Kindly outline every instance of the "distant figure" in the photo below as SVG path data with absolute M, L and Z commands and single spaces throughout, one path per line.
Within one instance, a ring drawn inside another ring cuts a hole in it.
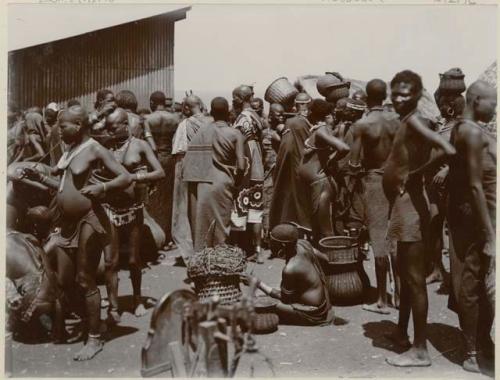
M 196 217 L 196 202 L 189 203 L 189 187 L 188 182 L 183 181 L 183 170 L 184 165 L 193 165 L 189 156 L 186 163 L 185 157 L 188 150 L 188 146 L 193 138 L 202 126 L 211 123 L 212 119 L 203 114 L 201 108 L 201 99 L 195 95 L 191 95 L 184 99 L 183 106 L 183 111 L 185 118 L 180 122 L 173 139 L 172 154 L 175 160 L 175 173 L 173 197 L 172 222 L 172 239 L 177 246 L 186 265 L 193 252 L 193 238 L 190 221 Z
M 314 99 L 310 105 L 308 120 L 312 124 L 311 135 L 305 142 L 305 149 L 301 164 L 296 172 L 303 185 L 302 189 L 306 192 L 305 202 L 301 204 L 308 219 L 306 226 L 311 228 L 314 244 L 318 244 L 322 238 L 335 235 L 332 223 L 332 205 L 335 201 L 337 193 L 337 186 L 333 178 L 337 171 L 336 162 L 349 153 L 349 146 L 333 135 L 332 127 L 326 123 L 326 119 L 331 113 L 331 104 L 322 99 Z
M 397 256 L 401 279 L 401 292 L 398 327 L 390 337 L 402 347 L 410 350 L 400 355 L 386 359 L 390 365 L 402 367 L 430 366 L 431 362 L 426 345 L 428 303 L 425 279 L 425 248 L 428 243 L 428 232 L 430 216 L 428 200 L 424 189 L 423 174 L 426 170 L 455 153 L 455 149 L 438 134 L 431 130 L 429 121 L 421 116 L 417 110 L 418 102 L 422 95 L 423 86 L 420 76 L 410 71 L 404 71 L 397 74 L 391 82 L 391 94 L 392 102 L 402 122 L 395 135 L 391 152 L 386 162 L 382 181 L 385 194 L 390 204 L 390 217 L 387 237 L 391 241 L 397 241 Z M 414 324 L 414 344 L 410 344 L 408 336 L 408 325 L 411 312 Z M 433 148 L 439 149 L 439 154 L 432 160 L 430 155 Z
M 77 106 L 81 106 L 80 100 L 79 102 L 77 99 L 72 99 L 68 101 L 67 104 L 66 108 L 71 108 L 71 107 L 76 105 Z
M 305 194 L 300 188 L 301 184 L 297 176 L 297 171 L 302 159 L 305 148 L 305 141 L 310 135 L 310 130 L 313 126 L 304 115 L 300 114 L 296 116 L 286 120 L 284 128 L 281 137 L 273 178 L 274 189 L 270 212 L 269 224 L 271 229 L 280 224 L 290 222 L 294 222 L 304 227 L 307 225 L 308 217 L 303 208 L 304 198 Z
M 280 134 L 284 129 L 284 123 L 285 119 L 284 114 L 285 111 L 283 105 L 274 102 L 270 107 L 269 115 L 266 126 L 263 132 L 262 143 L 263 150 L 264 168 L 263 203 L 264 203 L 263 212 L 263 238 L 267 245 L 270 230 L 269 227 L 269 218 L 270 210 L 274 187 L 273 182 L 273 175 L 275 170 L 276 160 L 281 138 Z
M 157 154 L 158 158 L 165 173 L 165 177 L 156 183 L 155 190 L 149 197 L 147 209 L 150 214 L 161 227 L 165 233 L 167 242 L 171 242 L 172 203 L 173 195 L 175 162 L 172 156 L 172 141 L 179 122 L 178 116 L 165 110 L 166 95 L 160 91 L 156 91 L 150 95 L 150 106 L 152 113 L 145 118 L 144 127 L 147 139 L 149 132 L 154 145 L 153 149 Z
M 244 138 L 241 133 L 228 125 L 229 107 L 227 100 L 218 96 L 211 101 L 211 112 L 214 122 L 209 128 L 213 128 L 212 148 L 213 152 L 213 164 L 210 176 L 212 183 L 202 182 L 198 184 L 198 193 L 196 213 L 195 242 L 195 250 L 198 251 L 205 246 L 215 246 L 225 243 L 230 234 L 231 224 L 231 212 L 233 208 L 233 196 L 236 186 L 241 179 L 245 169 L 244 148 Z
M 367 228 L 375 260 L 375 269 L 378 297 L 377 302 L 372 305 L 364 305 L 362 309 L 382 314 L 389 314 L 387 298 L 387 278 L 390 261 L 390 253 L 386 241 L 389 204 L 382 187 L 382 179 L 384 171 L 384 165 L 391 151 L 393 140 L 399 125 L 399 118 L 397 114 L 385 111 L 381 104 L 387 96 L 387 87 L 385 82 L 379 79 L 373 79 L 366 85 L 368 107 L 368 111 L 365 117 L 353 124 L 352 128 L 353 140 L 349 164 L 350 174 L 353 181 L 361 180 L 362 181 L 363 223 Z M 395 281 L 396 288 L 395 307 L 399 307 L 399 281 Z M 396 272 L 395 261 L 393 264 L 395 280 L 399 277 Z
M 451 141 L 457 151 L 456 156 L 451 160 L 448 181 L 449 194 L 448 221 L 453 244 L 450 253 L 450 260 L 452 283 L 452 296 L 458 305 L 458 312 L 466 346 L 466 354 L 463 364 L 464 369 L 471 372 L 480 372 L 478 362 L 478 352 L 483 352 L 485 356 L 494 357 L 494 346 L 489 335 L 495 313 L 496 222 L 496 192 L 497 150 L 496 139 L 478 123 L 488 123 L 494 118 L 497 102 L 497 90 L 484 81 L 475 81 L 467 90 L 465 110 L 463 116 L 455 125 L 451 133 Z
M 137 113 L 138 102 L 136 96 L 132 91 L 126 90 L 122 90 L 116 93 L 115 99 L 117 107 L 124 109 L 128 115 L 129 132 L 130 130 L 131 135 L 137 138 L 146 138 L 145 130 L 140 117 Z
M 261 252 L 263 201 L 262 197 L 264 178 L 263 156 L 261 144 L 262 132 L 264 128 L 261 118 L 252 108 L 253 90 L 250 86 L 241 85 L 233 90 L 233 107 L 238 115 L 233 125 L 245 138 L 245 154 L 248 167 L 237 191 L 232 219 L 232 231 L 245 231 L 240 235 L 244 238 L 239 245 L 250 254 L 249 260 L 254 260 L 258 263 L 263 263 Z
M 297 94 L 294 101 L 294 107 L 296 111 L 296 113 L 306 117 L 308 116 L 309 108 L 309 106 L 312 100 L 311 96 L 310 96 L 306 93 L 302 92 L 302 93 Z
M 320 260 L 327 262 L 328 258 L 322 253 L 314 249 L 312 245 L 306 240 L 298 239 L 298 232 L 296 227 L 288 224 L 280 224 L 271 230 L 271 245 L 276 254 L 285 257 L 285 266 L 282 271 L 281 287 L 277 290 L 257 279 L 257 287 L 267 295 L 279 300 L 276 309 L 281 324 L 306 326 L 325 325 L 333 322 L 335 316 L 331 305 L 325 276 L 323 272 Z M 244 283 L 249 284 L 255 276 L 243 275 L 242 279 Z M 281 255 L 276 251 L 282 251 Z

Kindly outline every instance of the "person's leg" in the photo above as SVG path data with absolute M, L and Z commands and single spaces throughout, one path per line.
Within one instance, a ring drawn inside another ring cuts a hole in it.
M 393 283 L 394 291 L 392 303 L 395 308 L 398 309 L 400 308 L 401 281 L 399 266 L 397 257 L 397 249 L 394 244 L 391 243 L 389 248 L 390 252 L 391 270 L 392 275 L 393 279 Z
M 110 236 L 110 243 L 104 247 L 105 273 L 105 282 L 109 301 L 108 318 L 109 321 L 116 324 L 120 322 L 120 315 L 118 305 L 118 284 L 119 280 L 118 277 L 119 255 L 119 232 L 116 226 L 111 225 Z
M 399 309 L 398 324 L 396 330 L 387 336 L 388 338 L 401 347 L 409 349 L 411 346 L 408 335 L 408 327 L 411 309 L 410 302 L 410 296 L 409 287 L 407 279 L 406 269 L 404 266 L 404 261 L 400 258 L 406 254 L 407 246 L 402 243 L 397 243 L 397 247 L 395 250 L 396 254 L 395 255 L 396 259 L 393 263 L 393 270 L 396 270 L 400 289 L 399 294 Z
M 387 305 L 387 278 L 389 266 L 389 256 L 384 256 L 380 257 L 375 257 L 375 270 L 377 286 L 377 293 L 378 295 L 376 304 L 366 305 L 362 306 L 364 310 L 370 311 L 382 314 L 389 314 L 390 312 Z
M 101 299 L 99 290 L 96 284 L 96 272 L 102 248 L 103 248 L 98 236 L 90 224 L 84 223 L 81 228 L 77 252 L 77 282 L 83 290 L 85 297 L 85 303 L 88 320 L 89 332 L 87 342 L 81 350 L 75 354 L 74 360 L 80 361 L 92 359 L 98 353 L 102 350 L 104 343 L 101 338 L 100 333 L 100 326 L 101 322 L 100 315 L 100 311 Z
M 442 260 L 444 216 L 438 210 L 436 214 L 431 220 L 429 234 L 429 248 L 431 270 L 429 275 L 426 278 L 426 283 L 429 284 L 436 282 L 442 282 L 445 276 L 445 272 Z
M 405 367 L 420 366 L 428 366 L 432 364 L 427 350 L 426 339 L 428 303 L 425 279 L 425 261 L 422 259 L 424 254 L 424 245 L 422 241 L 414 242 L 399 243 L 404 250 L 398 249 L 398 256 L 401 261 L 402 276 L 402 284 L 408 293 L 414 325 L 414 340 L 411 349 L 404 353 L 395 357 L 386 359 L 388 363 L 395 366 Z M 400 314 L 403 307 L 403 300 L 404 292 L 402 294 Z M 405 321 L 401 321 L 401 314 L 400 321 L 404 327 Z
M 251 243 L 254 253 L 252 257 L 255 257 L 256 262 L 260 264 L 264 263 L 264 259 L 263 259 L 261 250 L 262 232 L 262 223 L 253 223 L 247 222 L 247 233 L 249 234 L 248 238 L 250 239 Z
M 279 318 L 279 323 L 284 325 L 288 325 L 307 326 L 312 324 L 304 318 L 290 305 L 284 304 L 280 302 L 276 306 L 276 313 Z
M 140 252 L 141 240 L 142 236 L 143 216 L 142 211 L 139 211 L 136 220 L 132 223 L 129 234 L 130 253 L 129 260 L 129 268 L 133 291 L 133 301 L 134 313 L 136 317 L 142 316 L 147 312 L 141 300 L 142 262 Z
M 480 294 L 482 287 L 479 252 L 475 247 L 472 246 L 467 252 L 465 257 L 464 268 L 461 280 L 461 287 L 459 297 L 459 308 L 461 316 L 463 334 L 464 334 L 466 349 L 466 357 L 463 363 L 463 368 L 468 371 L 473 372 L 479 372 L 479 366 L 477 360 L 477 338 L 479 315 L 479 308 Z

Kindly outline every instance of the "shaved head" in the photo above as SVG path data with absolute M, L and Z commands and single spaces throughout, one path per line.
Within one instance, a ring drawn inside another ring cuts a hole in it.
M 473 115 L 474 120 L 489 123 L 495 115 L 497 102 L 497 92 L 495 88 L 485 81 L 479 80 L 470 85 L 466 93 L 467 112 Z
M 246 85 L 240 85 L 234 89 L 232 95 L 233 95 L 233 99 L 237 98 L 244 102 L 249 102 L 252 100 L 253 94 L 253 90 L 250 86 Z
M 84 107 L 80 105 L 75 105 L 68 108 L 63 109 L 60 113 L 58 118 L 60 122 L 67 122 L 79 124 L 83 126 L 87 126 L 88 122 L 88 114 Z
M 366 88 L 367 100 L 370 104 L 374 104 L 381 105 L 387 97 L 387 85 L 383 80 L 379 79 L 372 79 L 367 83 Z
M 184 104 L 190 108 L 191 109 L 197 107 L 201 107 L 202 101 L 201 103 L 201 99 L 198 96 L 194 95 L 190 95 L 184 100 Z
M 214 118 L 215 121 L 224 120 L 222 121 L 227 121 L 229 118 L 229 104 L 227 100 L 225 98 L 221 97 L 217 97 L 212 100 L 211 105 L 211 114 Z
M 278 103 L 272 103 L 270 107 L 270 111 L 276 112 L 277 113 L 285 112 L 284 106 Z
M 478 80 L 471 84 L 468 88 L 466 94 L 466 99 L 467 103 L 471 103 L 478 97 L 496 97 L 497 93 L 496 89 L 488 83 L 482 80 Z

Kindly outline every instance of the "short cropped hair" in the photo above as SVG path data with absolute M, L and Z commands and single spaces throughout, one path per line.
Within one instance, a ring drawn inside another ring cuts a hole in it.
M 392 80 L 391 81 L 391 87 L 398 83 L 402 83 L 403 82 L 412 84 L 414 91 L 418 93 L 422 91 L 423 89 L 422 79 L 421 79 L 420 75 L 409 70 L 405 70 L 396 74 Z

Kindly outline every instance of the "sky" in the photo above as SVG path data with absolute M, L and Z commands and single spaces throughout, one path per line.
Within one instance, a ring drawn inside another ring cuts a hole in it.
M 276 77 L 287 76 L 293 84 L 297 76 L 308 74 L 320 75 L 327 71 L 336 71 L 349 78 L 367 81 L 376 77 L 389 81 L 399 70 L 410 69 L 420 74 L 426 88 L 433 93 L 439 82 L 439 74 L 452 67 L 461 67 L 466 76 L 466 83 L 471 83 L 496 59 L 497 31 L 497 10 L 495 6 L 381 5 L 373 6 L 318 5 L 203 5 L 195 4 L 187 14 L 187 18 L 175 24 L 175 92 L 177 100 L 190 88 L 206 101 L 217 95 L 230 97 L 233 88 L 241 84 L 254 84 L 256 95 L 263 96 L 266 88 Z M 114 4 L 93 6 L 81 4 L 75 7 L 65 4 L 9 5 L 9 45 L 23 43 L 25 39 L 48 38 L 47 33 L 51 30 L 66 36 L 81 33 L 84 28 L 96 29 L 99 20 L 108 23 L 118 22 L 122 18 L 131 19 L 171 10 L 174 5 L 160 4 L 122 5 Z M 68 11 L 78 9 L 78 18 L 61 16 Z
M 187 15 L 187 19 L 176 24 L 175 49 L 175 88 L 177 94 L 189 89 L 228 96 L 237 85 L 255 83 L 255 92 L 261 96 L 272 80 L 285 75 L 293 83 L 297 76 L 308 74 L 322 74 L 326 71 L 336 71 L 347 77 L 368 81 L 376 77 L 389 81 L 399 70 L 410 69 L 422 75 L 425 87 L 433 93 L 439 82 L 439 74 L 452 67 L 461 67 L 466 76 L 466 83 L 472 83 L 496 58 L 497 34 L 496 30 L 497 14 L 495 6 L 412 6 L 408 5 L 370 6 L 229 5 L 194 5 Z

